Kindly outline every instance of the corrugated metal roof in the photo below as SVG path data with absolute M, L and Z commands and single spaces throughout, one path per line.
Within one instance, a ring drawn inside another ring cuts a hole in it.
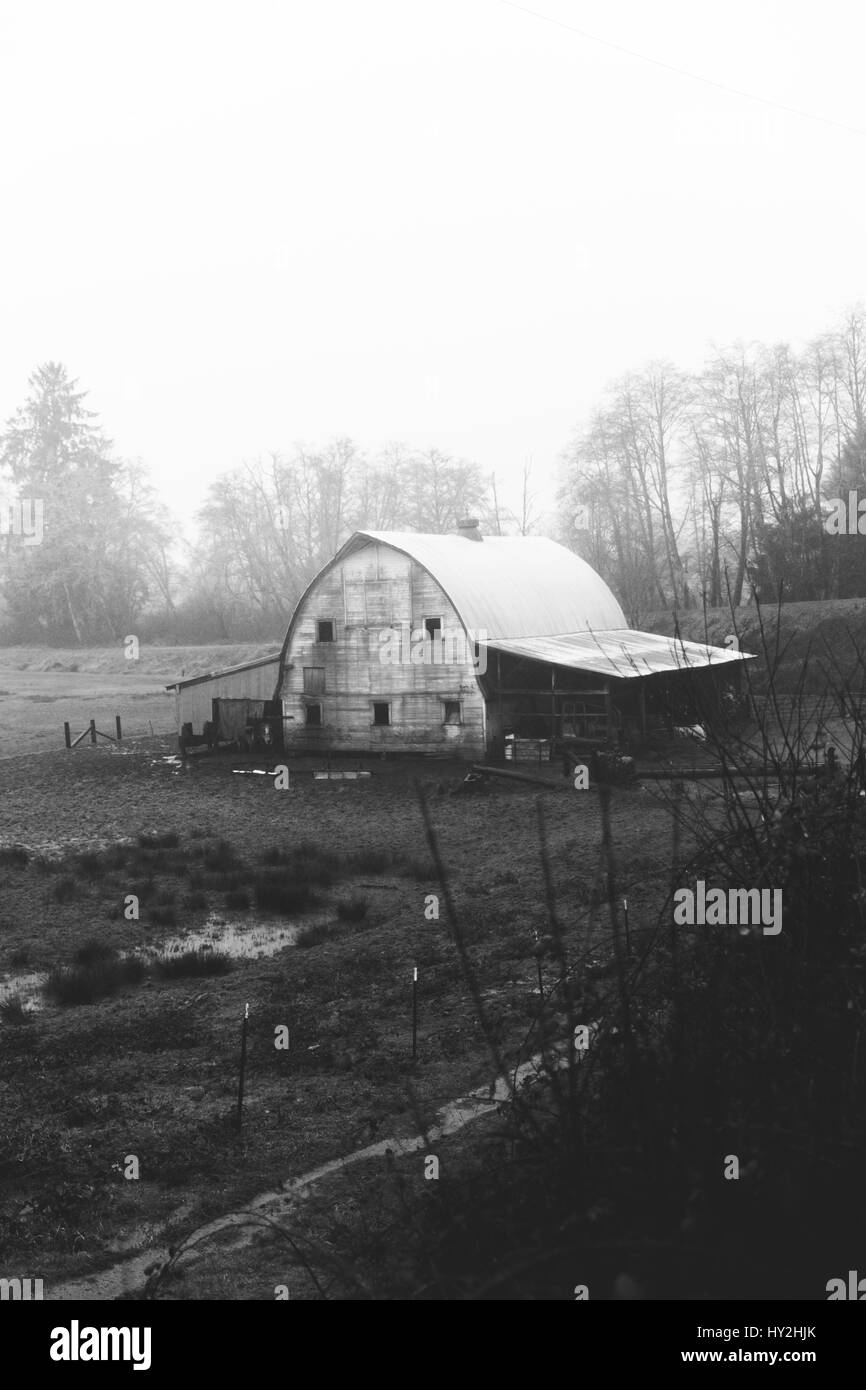
M 402 551 L 426 569 L 447 593 L 465 626 L 492 639 L 538 637 L 592 630 L 627 629 L 626 619 L 614 595 L 599 575 L 581 558 L 553 540 L 537 537 L 484 537 L 480 542 L 460 536 L 419 533 L 358 531 L 338 553 L 343 556 L 368 541 L 378 542 Z
M 280 660 L 280 651 L 227 668 L 179 680 L 166 686 L 166 690 L 171 690 L 189 686 L 252 669 L 269 664 L 278 664 Z
M 753 658 L 750 654 L 699 644 L 661 635 L 623 629 L 590 633 L 574 632 L 559 636 L 492 641 L 487 644 L 490 648 L 535 660 L 618 678 L 641 677 L 667 671 L 699 668 Z

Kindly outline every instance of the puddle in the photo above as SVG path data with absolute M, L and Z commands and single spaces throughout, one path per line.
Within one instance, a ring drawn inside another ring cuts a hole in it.
M 185 774 L 189 772 L 192 768 L 192 761 L 183 759 L 179 755 L 174 754 L 149 759 L 149 766 L 157 768 L 166 768 L 171 771 L 172 775 Z
M 25 1012 L 34 1013 L 44 1008 L 44 999 L 40 990 L 47 977 L 46 972 L 21 972 L 21 973 L 5 975 L 0 980 L 0 1004 L 17 995 L 21 998 Z
M 172 955 L 195 949 L 219 951 L 235 959 L 254 960 L 271 956 L 287 947 L 294 945 L 302 924 L 283 921 L 264 922 L 254 917 L 230 919 L 212 914 L 202 926 L 171 936 L 149 942 L 123 955 L 135 955 L 149 962 L 159 955 Z M 42 989 L 48 973 L 24 971 L 0 976 L 0 1004 L 16 995 L 20 995 L 26 1013 L 36 1013 L 46 1008 Z M 305 915 L 303 926 L 330 921 L 328 913 Z
M 229 919 L 219 915 L 211 915 L 203 925 L 137 948 L 136 954 L 148 958 L 164 954 L 178 954 L 192 949 L 217 950 L 237 959 L 255 959 L 273 955 L 286 947 L 294 944 L 301 925 L 284 921 L 266 922 L 253 916 Z M 329 920 L 327 914 L 311 914 L 304 919 L 304 925 Z

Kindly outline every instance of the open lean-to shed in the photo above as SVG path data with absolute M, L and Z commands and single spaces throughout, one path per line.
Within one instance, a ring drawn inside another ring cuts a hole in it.
M 182 745 L 205 741 L 242 741 L 252 734 L 254 742 L 277 745 L 281 740 L 281 707 L 275 696 L 279 680 L 280 654 L 276 652 L 226 669 L 181 679 L 166 687 L 175 697 L 177 726 Z
M 266 743 L 282 741 L 286 751 L 445 752 L 472 758 L 503 756 L 511 740 L 623 739 L 655 725 L 688 722 L 708 714 L 726 687 L 737 686 L 744 654 L 629 629 L 617 600 L 599 575 L 577 555 L 547 538 L 482 537 L 477 522 L 469 520 L 452 535 L 357 531 L 313 580 L 295 607 L 281 653 L 223 671 L 175 682 L 179 733 L 234 738 L 264 728 Z

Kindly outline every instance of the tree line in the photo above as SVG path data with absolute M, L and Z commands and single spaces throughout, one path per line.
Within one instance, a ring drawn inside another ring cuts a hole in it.
M 612 584 L 633 624 L 648 610 L 738 604 L 751 599 L 829 599 L 866 593 L 866 541 L 858 535 L 833 536 L 824 528 L 830 500 L 858 488 L 866 494 L 866 309 L 850 310 L 839 324 L 796 349 L 788 344 L 745 344 L 714 352 L 699 372 L 684 372 L 669 362 L 655 362 L 612 383 L 590 419 L 579 429 L 566 451 L 559 496 L 562 518 L 561 539 L 576 549 Z
M 496 477 L 485 477 L 478 465 L 434 449 L 416 450 L 395 442 L 372 454 L 348 438 L 339 438 L 316 450 L 300 445 L 246 462 L 213 480 L 197 519 L 197 534 L 190 540 L 155 491 L 141 462 L 121 459 L 62 363 L 42 364 L 30 378 L 28 399 L 0 432 L 0 495 L 3 523 L 0 538 L 0 641 L 94 644 L 119 640 L 130 632 L 167 643 L 281 638 L 294 606 L 307 584 L 356 529 L 450 532 L 466 514 L 476 515 L 489 533 L 527 532 L 535 521 L 535 504 L 528 469 L 514 510 L 501 499 Z M 38 499 L 44 513 L 44 534 L 27 538 L 15 512 L 23 499 Z
M 32 373 L 27 399 L 0 433 L 0 641 L 99 645 L 135 632 L 150 640 L 182 643 L 279 638 L 303 589 L 355 529 L 450 532 L 464 515 L 476 515 L 487 534 L 529 534 L 542 522 L 528 465 L 516 500 L 503 498 L 496 476 L 435 448 L 413 449 L 396 441 L 372 452 L 349 438 L 267 454 L 229 469 L 210 484 L 191 539 L 158 496 L 141 461 L 121 458 L 64 365 L 48 361 Z M 859 307 L 804 346 L 748 344 L 714 352 L 699 372 L 684 372 L 669 362 L 654 362 L 613 382 L 563 454 L 557 518 L 549 528 L 557 539 L 584 556 L 608 581 L 635 627 L 653 610 L 740 604 L 754 599 L 830 599 L 866 594 L 866 534 L 832 534 L 826 523 L 833 499 L 866 490 L 866 309 Z M 44 535 L 28 537 L 20 499 L 39 499 L 44 511 Z

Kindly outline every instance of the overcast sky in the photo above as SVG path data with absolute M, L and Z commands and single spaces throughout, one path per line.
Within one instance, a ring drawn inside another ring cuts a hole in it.
M 40 361 L 61 360 L 79 381 L 122 455 L 142 457 L 169 502 L 191 512 L 213 476 L 260 452 L 347 434 L 371 448 L 391 438 L 460 454 L 514 481 L 531 455 L 539 482 L 552 482 L 561 450 L 608 380 L 655 356 L 697 366 L 713 341 L 802 339 L 828 326 L 844 308 L 866 297 L 865 135 L 736 96 L 590 40 L 497 0 L 248 0 L 231 4 L 185 0 L 0 0 L 0 139 L 2 143 L 0 419 L 24 401 L 29 374 Z M 865 11 L 851 0 L 703 0 L 530 0 L 526 7 L 653 59 L 866 132 Z

